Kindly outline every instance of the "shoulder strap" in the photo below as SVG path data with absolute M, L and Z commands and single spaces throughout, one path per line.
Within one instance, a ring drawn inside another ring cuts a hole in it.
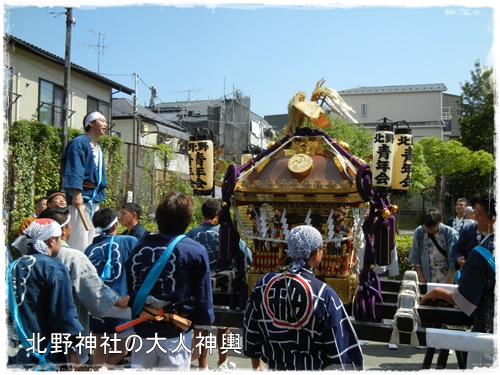
M 473 248 L 475 249 L 472 250 L 476 250 L 479 254 L 483 256 L 488 263 L 492 269 L 494 273 L 496 272 L 495 263 L 495 259 L 493 255 L 489 250 L 482 246 L 479 245 Z
M 146 299 L 153 286 L 156 282 L 161 272 L 164 268 L 175 246 L 180 240 L 186 236 L 184 234 L 178 236 L 171 240 L 171 241 L 166 249 L 162 254 L 159 259 L 154 265 L 149 273 L 138 291 L 134 300 L 132 311 L 132 315 L 133 317 L 138 315 L 144 307 Z
M 107 260 L 103 269 L 103 271 L 100 277 L 103 281 L 107 280 L 111 278 L 111 273 L 112 267 L 111 262 L 112 264 L 112 248 L 115 236 L 113 235 L 110 240 L 108 248 L 108 256 Z
M 437 240 L 434 235 L 429 233 L 428 235 L 431 239 L 434 244 L 441 254 L 447 259 L 448 259 L 448 255 L 446 251 L 442 248 Z

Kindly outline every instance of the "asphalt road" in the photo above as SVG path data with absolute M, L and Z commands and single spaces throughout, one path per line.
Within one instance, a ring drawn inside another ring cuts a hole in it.
M 423 360 L 426 353 L 426 349 L 417 349 L 416 347 L 404 345 L 399 345 L 397 349 L 389 349 L 387 343 L 370 341 L 363 345 L 362 349 L 364 356 L 365 371 L 418 371 L 422 369 Z M 236 364 L 236 369 L 231 371 L 232 372 L 251 370 L 251 364 L 250 359 L 246 357 L 241 353 L 239 354 L 233 350 L 229 352 L 229 359 Z M 218 355 L 215 350 L 212 354 L 208 354 L 208 360 L 209 370 L 213 370 L 217 368 Z M 448 356 L 448 361 L 446 369 L 458 369 L 457 359 L 454 352 Z M 436 368 L 438 351 L 437 350 L 432 362 L 432 369 Z M 198 371 L 197 361 L 192 361 L 191 371 Z M 232 332 L 239 335 L 241 344 L 241 337 L 242 339 L 241 329 L 233 329 Z

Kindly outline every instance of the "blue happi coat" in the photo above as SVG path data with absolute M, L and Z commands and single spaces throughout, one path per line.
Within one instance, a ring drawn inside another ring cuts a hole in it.
M 496 274 L 483 255 L 473 248 L 469 254 L 462 268 L 462 273 L 459 282 L 458 288 L 454 289 L 451 295 L 456 305 L 467 315 L 474 317 L 474 323 L 472 328 L 472 332 L 482 332 L 493 333 L 495 324 L 495 296 Z M 482 241 L 481 246 L 485 247 L 490 253 L 495 254 L 495 246 L 494 235 L 490 235 Z
M 456 262 L 459 257 L 464 256 L 466 260 L 468 256 L 472 250 L 475 246 L 479 245 L 484 237 L 481 233 L 477 231 L 477 223 L 473 221 L 473 223 L 465 225 L 460 232 L 458 238 L 456 242 L 452 248 L 452 261 Z M 460 269 L 459 265 L 455 263 L 455 269 Z
M 202 326 L 211 325 L 214 320 L 212 290 L 207 253 L 203 246 L 191 239 L 186 237 L 177 243 L 168 261 L 149 294 L 158 300 L 169 301 L 174 303 L 194 297 L 194 304 L 190 306 L 185 305 L 177 312 L 184 315 L 196 326 Z M 170 241 L 177 236 L 158 233 L 147 233 L 137 244 L 126 263 L 126 270 L 128 286 L 128 293 L 130 297 L 129 306 L 133 306 L 137 293 L 153 266 L 158 260 Z M 167 338 L 179 337 L 181 330 L 171 323 L 149 320 L 134 327 L 135 333 L 144 338 L 156 336 Z
M 187 237 L 191 238 L 205 247 L 207 252 L 211 271 L 216 272 L 222 271 L 228 268 L 228 265 L 219 261 L 219 235 L 220 225 L 215 225 L 207 221 L 202 223 L 198 226 L 193 228 L 185 234 Z M 252 252 L 246 245 L 244 241 L 240 239 L 239 244 L 239 249 L 247 260 L 247 262 L 251 267 L 252 261 Z
M 311 268 L 306 264 L 296 272 L 286 271 L 286 286 L 283 272 L 271 272 L 259 278 L 252 291 L 245 310 L 243 334 L 244 354 L 252 358 L 261 358 L 271 370 L 322 370 L 331 365 L 341 369 L 363 369 L 363 355 L 354 330 L 342 303 L 335 291 L 325 283 L 315 277 Z
M 103 234 L 94 238 L 93 242 L 85 251 L 85 253 L 95 267 L 99 275 L 102 276 L 105 266 L 110 254 L 110 243 L 113 236 L 111 250 L 111 268 L 109 278 L 103 279 L 104 283 L 112 289 L 121 297 L 127 295 L 127 284 L 124 264 L 130 255 L 137 242 L 135 237 L 126 235 L 112 236 L 111 234 Z M 100 318 L 91 316 L 90 327 L 93 332 L 100 333 L 106 332 L 113 333 L 115 327 L 128 321 L 127 319 L 106 317 L 107 318 Z
M 91 140 L 87 134 L 83 134 L 71 140 L 67 146 L 63 156 L 64 189 L 66 192 L 66 201 L 71 205 L 73 189 L 77 189 L 82 190 L 82 195 L 87 203 L 94 193 L 94 188 L 90 187 L 83 187 L 84 182 L 98 186 L 93 202 L 98 203 L 102 202 L 106 196 L 107 179 L 104 165 L 102 165 L 101 174 L 99 178 L 99 169 L 95 162 L 93 150 L 91 144 Z
M 31 250 L 27 255 L 21 256 L 12 271 L 12 278 L 14 294 L 18 307 L 22 325 L 29 340 L 35 338 L 35 346 L 39 349 L 38 353 L 42 354 L 47 348 L 53 334 L 63 341 L 71 341 L 73 345 L 78 343 L 77 335 L 84 329 L 78 320 L 76 307 L 73 301 L 72 285 L 67 268 L 59 261 L 49 256 Z M 9 353 L 9 364 L 38 364 L 38 360 L 27 352 L 25 347 L 17 346 L 18 335 L 14 335 L 9 338 L 9 347 L 16 348 Z M 47 357 L 52 363 L 61 363 L 66 361 L 65 356 L 67 349 L 57 353 L 57 348 L 54 343 Z

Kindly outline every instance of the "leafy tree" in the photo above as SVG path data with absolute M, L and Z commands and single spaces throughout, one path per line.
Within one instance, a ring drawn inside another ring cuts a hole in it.
M 409 190 L 409 195 L 421 194 L 433 186 L 434 181 L 430 167 L 426 164 L 425 160 L 423 144 L 415 141 L 413 149 L 412 167 L 411 176 L 411 182 Z
M 461 87 L 463 92 L 461 96 L 462 108 L 462 117 L 459 121 L 461 134 L 461 140 L 464 146 L 473 151 L 484 150 L 490 153 L 494 153 L 494 135 L 495 131 L 494 118 L 494 91 L 493 72 L 491 68 L 485 67 L 481 68 L 479 60 L 475 60 L 475 70 L 471 71 L 471 82 L 466 81 Z
M 372 154 L 372 133 L 361 124 L 352 124 L 341 118 L 328 115 L 328 116 L 332 125 L 326 128 L 320 129 L 322 131 L 332 138 L 338 141 L 343 141 L 349 145 L 349 152 L 350 154 L 366 161 L 367 163 Z M 284 138 L 284 128 L 282 132 L 277 132 L 273 139 L 275 141 Z M 319 129 L 313 124 L 305 123 L 312 128 Z
M 482 150 L 474 152 L 465 147 L 459 141 L 451 141 L 447 142 L 435 137 L 425 137 L 415 142 L 417 159 L 423 158 L 425 165 L 423 171 L 425 175 L 426 171 L 428 176 L 412 175 L 412 184 L 422 188 L 430 188 L 434 191 L 433 202 L 433 206 L 441 210 L 443 193 L 442 188 L 443 179 L 447 180 L 458 173 L 467 173 L 472 171 L 480 176 L 487 176 L 495 167 L 494 156 Z M 487 186 L 489 182 L 486 178 L 481 183 Z M 470 195 L 475 196 L 479 191 Z M 429 184 L 429 178 L 433 180 Z
M 492 155 L 482 150 L 480 150 L 471 154 L 470 165 L 476 166 L 467 171 L 458 171 L 446 178 L 447 186 L 447 192 L 453 202 L 460 197 L 464 197 L 471 199 L 476 197 L 489 190 L 491 190 L 495 183 L 495 164 Z
M 349 153 L 368 162 L 369 158 L 372 154 L 372 144 L 373 136 L 371 132 L 361 124 L 353 124 L 339 117 L 335 118 L 329 116 L 331 124 L 332 125 L 322 130 L 332 138 L 337 139 L 335 140 L 346 142 L 349 146 Z

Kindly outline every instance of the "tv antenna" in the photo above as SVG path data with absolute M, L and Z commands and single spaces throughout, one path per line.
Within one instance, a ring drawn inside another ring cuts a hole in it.
M 192 89 L 190 90 L 186 90 L 176 91 L 173 93 L 178 93 L 185 97 L 189 103 L 190 99 L 191 101 L 191 93 L 194 92 L 194 93 L 193 97 L 197 95 L 197 94 L 203 90 L 199 89 Z M 183 94 L 186 93 L 187 93 L 187 95 Z
M 109 33 L 94 30 L 90 28 L 89 32 L 93 32 L 93 33 L 98 35 L 98 40 L 97 44 L 87 43 L 82 43 L 80 44 L 86 45 L 90 48 L 91 47 L 95 49 L 97 53 L 98 57 L 98 63 L 97 72 L 99 75 L 100 71 L 100 56 L 104 54 L 104 50 L 109 47 L 109 45 L 105 46 L 104 44 L 105 36 Z M 102 40 L 101 38 L 102 35 Z

